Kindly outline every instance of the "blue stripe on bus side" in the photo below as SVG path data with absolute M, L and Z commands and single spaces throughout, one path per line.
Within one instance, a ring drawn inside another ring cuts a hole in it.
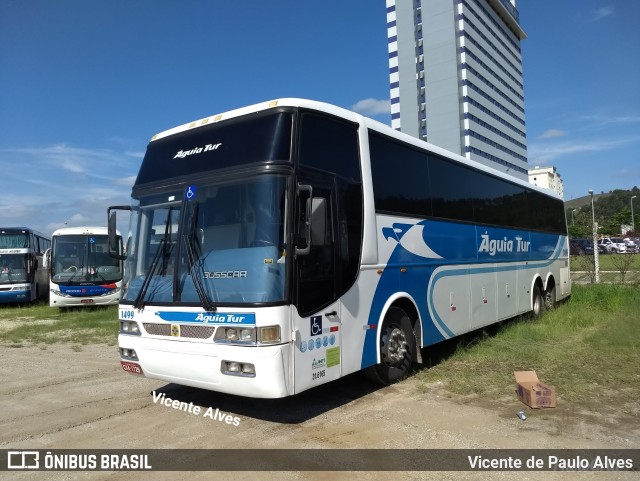
M 383 271 L 375 291 L 368 321 L 369 326 L 378 326 L 384 305 L 396 291 L 406 291 L 415 299 L 425 299 L 425 304 L 417 306 L 422 322 L 422 331 L 423 339 L 429 339 L 429 345 L 455 336 L 435 310 L 433 299 L 433 288 L 439 279 L 448 276 L 459 275 L 462 271 L 466 275 L 493 272 L 503 272 L 534 268 L 548 267 L 557 260 L 566 247 L 560 235 L 528 232 L 522 233 L 513 230 L 435 221 L 423 221 L 416 224 L 394 224 L 392 228 L 386 226 L 382 230 L 384 239 L 398 242 L 390 256 L 386 267 Z M 482 235 L 488 235 L 499 239 L 516 238 L 519 234 L 522 239 L 528 239 L 533 249 L 524 253 L 500 252 L 492 254 L 480 253 Z M 424 226 L 423 239 L 428 247 L 425 252 L 431 251 L 442 258 L 427 258 L 419 256 L 404 248 L 401 243 L 404 234 L 417 225 Z M 361 367 L 364 368 L 377 363 L 377 329 L 368 329 L 365 333 Z M 446 261 L 452 264 L 466 264 L 510 262 L 509 266 L 477 267 L 466 267 L 438 272 L 430 283 L 434 271 L 439 267 L 446 266 Z M 469 238 L 475 234 L 475 256 L 469 250 Z M 400 275 L 400 267 L 411 267 L 404 273 Z M 394 240 L 390 235 L 394 231 L 400 236 Z M 527 262 L 527 264 L 510 264 L 514 262 Z M 531 255 L 541 260 L 537 261 L 531 259 Z M 435 319 L 431 316 L 430 311 L 434 314 Z

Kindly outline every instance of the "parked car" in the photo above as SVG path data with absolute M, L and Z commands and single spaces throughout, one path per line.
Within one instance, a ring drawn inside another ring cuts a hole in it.
M 622 239 L 625 244 L 627 253 L 638 253 L 640 250 L 640 246 L 638 245 L 638 241 L 627 237 L 627 238 Z
M 606 253 L 626 253 L 626 244 L 622 238 L 613 238 L 605 237 L 600 240 L 599 245 L 601 245 Z
M 569 247 L 571 255 L 593 255 L 593 239 L 579 238 L 570 240 Z

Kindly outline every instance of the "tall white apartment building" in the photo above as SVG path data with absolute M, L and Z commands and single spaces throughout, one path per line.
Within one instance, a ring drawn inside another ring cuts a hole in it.
M 563 182 L 560 175 L 557 171 L 556 167 L 552 166 L 548 167 L 543 167 L 535 166 L 534 168 L 529 170 L 528 173 L 529 182 L 539 187 L 549 189 L 554 191 L 564 198 L 563 186 Z
M 520 26 L 516 0 L 386 0 L 389 56 L 392 127 L 527 181 L 527 158 L 522 66 L 520 43 L 527 36 Z

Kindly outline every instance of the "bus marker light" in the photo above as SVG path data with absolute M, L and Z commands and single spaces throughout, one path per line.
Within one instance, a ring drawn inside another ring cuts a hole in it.
M 280 342 L 280 327 L 276 325 L 274 326 L 259 327 L 259 341 L 262 343 L 267 343 Z
M 339 331 L 339 326 L 331 326 L 330 328 L 330 332 L 335 332 Z

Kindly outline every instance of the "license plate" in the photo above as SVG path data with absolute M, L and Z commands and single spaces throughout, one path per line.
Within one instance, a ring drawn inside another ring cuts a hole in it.
M 143 375 L 143 372 L 141 368 L 138 364 L 124 361 L 121 361 L 121 365 L 124 371 L 131 372 L 129 373 Z
M 94 302 L 93 299 L 83 299 L 82 298 L 81 303 L 86 304 L 90 304 Z

